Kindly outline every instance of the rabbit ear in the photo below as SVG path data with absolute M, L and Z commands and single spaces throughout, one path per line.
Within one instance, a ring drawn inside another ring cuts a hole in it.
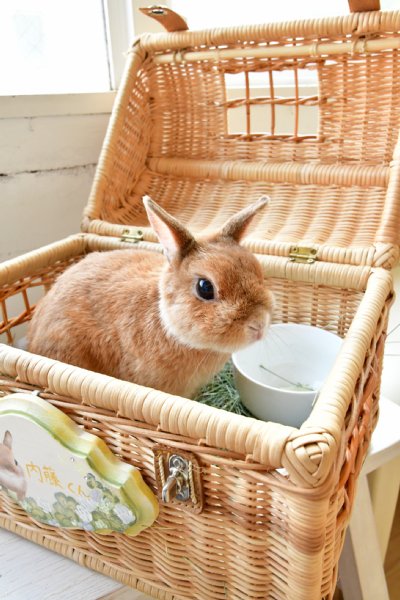
M 171 262 L 176 259 L 182 259 L 195 244 L 194 238 L 186 228 L 173 217 L 157 204 L 150 198 L 150 197 L 146 196 L 143 199 L 149 221 L 159 240 L 164 249 L 169 262 Z
M 12 448 L 12 437 L 11 433 L 7 430 L 4 435 L 3 444 L 11 450 Z
M 237 243 L 242 239 L 248 227 L 256 213 L 260 210 L 269 202 L 269 196 L 262 196 L 258 201 L 243 209 L 231 217 L 225 224 L 220 231 L 220 235 L 223 237 L 228 237 L 234 239 Z

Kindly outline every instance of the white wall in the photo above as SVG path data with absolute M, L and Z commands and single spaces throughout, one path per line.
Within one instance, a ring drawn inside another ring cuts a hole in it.
M 0 262 L 7 259 L 79 231 L 82 212 L 88 197 L 96 165 L 109 118 L 114 94 L 110 93 L 102 97 L 92 94 L 61 97 L 0 98 Z
M 104 94 L 76 94 L 61 96 L 45 96 L 0 98 L 0 262 L 79 231 L 82 211 L 87 200 L 115 95 L 111 92 Z M 294 112 L 292 107 L 285 107 L 278 120 L 277 127 L 280 132 L 291 131 Z M 244 131 L 244 114 L 239 110 L 230 114 L 230 131 Z M 302 123 L 307 133 L 316 129 L 317 108 L 311 107 Z M 255 131 L 262 131 L 268 119 L 263 110 L 256 111 L 253 119 Z M 229 89 L 229 98 L 243 97 L 243 91 Z M 278 91 L 284 96 L 290 94 L 290 88 L 283 88 Z M 260 88 L 260 95 L 266 91 Z

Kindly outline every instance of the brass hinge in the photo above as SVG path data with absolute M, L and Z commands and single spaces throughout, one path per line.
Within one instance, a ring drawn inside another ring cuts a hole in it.
M 143 231 L 140 229 L 133 227 L 122 230 L 122 234 L 121 237 L 121 241 L 133 243 L 136 243 L 143 240 Z
M 289 253 L 289 260 L 294 262 L 303 263 L 307 263 L 311 264 L 318 260 L 317 255 L 317 249 L 308 247 L 300 246 L 291 246 Z

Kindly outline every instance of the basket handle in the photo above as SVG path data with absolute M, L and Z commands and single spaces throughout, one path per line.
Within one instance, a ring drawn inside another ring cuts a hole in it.
M 351 12 L 359 12 L 376 11 L 380 11 L 380 0 L 348 0 L 349 7 Z
M 153 5 L 148 7 L 141 7 L 139 10 L 144 14 L 154 19 L 162 25 L 169 32 L 179 31 L 183 31 L 188 30 L 188 26 L 185 20 L 177 13 L 170 8 L 163 5 Z
M 170 8 L 163 5 L 153 5 L 148 7 L 141 7 L 139 10 L 144 14 L 154 19 L 162 25 L 168 32 L 185 31 L 189 29 L 188 25 L 184 18 Z M 350 12 L 363 12 L 380 10 L 380 0 L 348 0 Z

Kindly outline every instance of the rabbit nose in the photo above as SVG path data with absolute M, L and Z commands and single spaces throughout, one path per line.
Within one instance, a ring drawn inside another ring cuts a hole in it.
M 251 335 L 254 340 L 259 340 L 263 338 L 265 327 L 265 323 L 263 322 L 255 322 L 257 323 L 252 323 L 248 324 L 248 328 L 250 331 Z

